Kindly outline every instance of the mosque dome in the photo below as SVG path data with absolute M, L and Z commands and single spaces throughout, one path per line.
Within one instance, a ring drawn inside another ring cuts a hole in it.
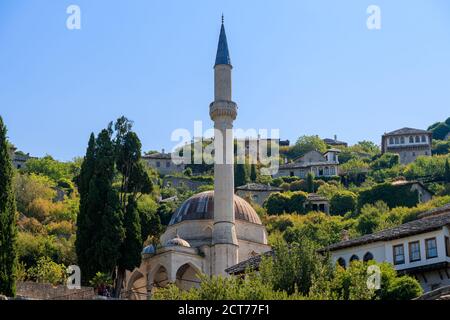
M 185 240 L 181 238 L 177 235 L 175 238 L 171 239 L 166 242 L 165 247 L 176 247 L 174 246 L 185 247 L 190 248 L 191 247 L 189 243 Z
M 214 191 L 207 191 L 195 195 L 185 201 L 177 210 L 173 215 L 169 224 L 172 225 L 188 220 L 205 220 L 214 218 Z M 261 225 L 261 221 L 257 213 L 247 201 L 236 195 L 234 195 L 234 199 L 235 219 Z
M 151 245 L 144 247 L 142 253 L 143 254 L 155 254 L 156 252 L 155 246 L 154 245 Z

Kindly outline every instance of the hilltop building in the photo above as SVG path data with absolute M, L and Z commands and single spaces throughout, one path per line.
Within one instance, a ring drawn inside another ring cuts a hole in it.
M 429 131 L 405 127 L 382 135 L 381 148 L 382 153 L 395 153 L 400 155 L 400 163 L 407 164 L 415 161 L 420 156 L 431 156 L 432 138 L 432 133 Z
M 338 155 L 341 150 L 335 149 L 331 149 L 323 154 L 317 151 L 311 151 L 293 161 L 293 162 L 280 165 L 278 171 L 273 177 L 290 176 L 295 176 L 304 179 L 310 171 L 317 177 L 331 177 L 340 174 L 338 169 L 339 163 Z

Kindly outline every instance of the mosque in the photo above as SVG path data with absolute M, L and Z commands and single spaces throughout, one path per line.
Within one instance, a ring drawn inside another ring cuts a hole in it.
M 210 104 L 209 111 L 215 129 L 221 133 L 220 137 L 216 136 L 214 140 L 216 151 L 222 149 L 222 152 L 216 152 L 214 171 L 214 190 L 196 194 L 184 202 L 174 213 L 166 230 L 160 238 L 160 247 L 148 246 L 143 249 L 141 266 L 127 275 L 125 291 L 130 299 L 146 299 L 155 288 L 162 287 L 174 282 L 180 289 L 188 289 L 199 284 L 198 274 L 227 276 L 226 269 L 259 254 L 270 250 L 267 239 L 267 232 L 255 210 L 245 200 L 234 194 L 234 164 L 227 163 L 225 159 L 233 159 L 233 139 L 226 135 L 232 128 L 237 115 L 237 105 L 232 100 L 232 69 L 223 19 L 221 27 L 214 69 L 214 101 Z

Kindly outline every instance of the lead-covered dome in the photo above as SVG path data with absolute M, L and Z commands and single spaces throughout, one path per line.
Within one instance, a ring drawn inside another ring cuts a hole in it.
M 185 201 L 177 210 L 173 215 L 169 224 L 170 226 L 180 222 L 188 220 L 205 220 L 214 218 L 214 191 L 207 191 L 195 195 Z M 235 219 L 257 224 L 262 224 L 260 219 L 256 212 L 247 201 L 236 195 L 234 195 L 234 199 Z

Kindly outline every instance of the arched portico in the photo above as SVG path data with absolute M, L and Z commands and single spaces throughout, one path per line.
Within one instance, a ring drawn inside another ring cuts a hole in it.
M 191 263 L 186 263 L 181 266 L 178 269 L 176 273 L 176 280 L 175 284 L 181 289 L 184 290 L 188 290 L 194 286 L 198 286 L 200 282 L 198 276 L 201 272 L 200 270 Z

